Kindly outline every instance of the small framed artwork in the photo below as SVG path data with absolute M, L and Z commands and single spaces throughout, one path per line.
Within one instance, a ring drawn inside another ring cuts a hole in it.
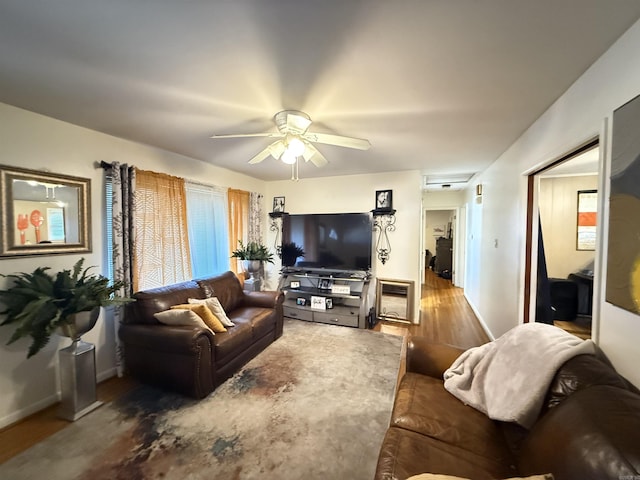
M 291 281 L 289 286 L 293 289 L 298 289 L 300 286 L 300 282 L 298 281 Z
M 326 310 L 326 297 L 316 296 L 312 296 L 311 298 L 311 302 L 310 306 L 312 309 L 325 310 Z
M 327 290 L 331 289 L 333 283 L 331 279 L 321 279 L 319 283 L 319 289 Z
M 597 222 L 597 190 L 582 190 L 577 192 L 578 197 L 577 204 L 577 239 L 576 250 L 595 250 Z
M 433 236 L 440 237 L 444 237 L 446 233 L 445 226 L 446 225 L 437 225 L 433 226 Z
M 325 301 L 326 307 L 326 309 L 332 309 L 333 307 L 333 299 L 331 298 L 326 298 L 326 303 Z
M 375 210 L 392 210 L 392 190 L 377 190 L 375 200 L 376 201 L 375 206 L 376 204 Z
M 297 299 L 296 297 L 296 304 L 300 306 L 305 306 L 306 304 L 306 298 L 302 297 L 298 297 Z
M 280 196 L 278 197 L 274 197 L 273 200 L 273 211 L 274 213 L 279 212 L 284 212 L 285 210 L 285 198 L 284 196 Z

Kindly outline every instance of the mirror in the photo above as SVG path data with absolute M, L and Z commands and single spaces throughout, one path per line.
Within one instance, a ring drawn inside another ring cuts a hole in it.
M 90 252 L 90 179 L 56 174 L 0 165 L 0 217 L 2 224 L 2 234 L 0 249 L 0 258 L 29 255 Z
M 414 285 L 414 281 L 385 279 L 377 278 L 376 301 L 377 316 L 381 320 L 395 321 L 403 323 L 411 323 L 413 317 Z

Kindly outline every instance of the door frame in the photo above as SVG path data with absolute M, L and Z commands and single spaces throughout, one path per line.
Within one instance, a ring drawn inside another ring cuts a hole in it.
M 536 297 L 531 288 L 537 286 L 537 269 L 532 266 L 537 265 L 538 245 L 538 235 L 539 231 L 537 219 L 539 215 L 538 197 L 539 179 L 540 174 L 578 155 L 596 147 L 600 147 L 598 176 L 603 176 L 604 153 L 603 143 L 598 135 L 591 138 L 571 151 L 528 173 L 527 178 L 527 198 L 526 231 L 524 282 L 523 323 L 535 322 Z M 602 218 L 601 199 L 598 203 L 598 220 Z M 597 242 L 595 256 L 597 259 L 599 255 L 600 242 Z M 594 307 L 593 321 L 596 321 L 596 311 Z M 597 283 L 594 278 L 594 293 Z M 598 185 L 602 185 L 601 178 Z M 598 228 L 599 233 L 602 228 Z
M 466 206 L 445 206 L 423 207 L 422 220 L 422 231 L 424 235 L 426 217 L 429 211 L 454 211 L 454 216 L 453 229 L 454 233 L 452 246 L 453 250 L 452 255 L 452 284 L 457 287 L 464 288 L 466 247 Z M 425 264 L 421 274 L 422 281 L 424 284 L 425 278 L 426 265 Z M 422 252 L 421 256 L 424 264 L 424 240 L 421 245 Z

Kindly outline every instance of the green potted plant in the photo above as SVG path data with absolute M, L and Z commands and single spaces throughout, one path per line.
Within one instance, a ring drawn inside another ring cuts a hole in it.
M 116 292 L 124 285 L 119 281 L 109 285 L 109 279 L 101 275 L 88 275 L 89 268 L 82 270 L 84 257 L 74 265 L 73 270 L 62 270 L 54 276 L 47 273 L 48 267 L 39 267 L 31 273 L 23 273 L 1 276 L 13 279 L 14 284 L 5 290 L 0 290 L 0 302 L 6 307 L 0 313 L 4 318 L 0 325 L 15 325 L 16 329 L 7 344 L 11 344 L 21 338 L 30 336 L 32 341 L 27 354 L 28 358 L 40 351 L 49 341 L 52 334 L 57 333 L 69 337 L 75 342 L 95 325 L 101 307 L 128 302 L 132 299 L 117 296 Z
M 244 245 L 243 241 L 239 239 L 239 248 L 233 251 L 231 257 L 243 260 L 243 264 L 246 271 L 249 272 L 251 278 L 255 280 L 255 273 L 259 271 L 261 262 L 274 263 L 273 255 L 266 246 L 258 242 L 251 241 Z
M 304 257 L 305 253 L 302 247 L 298 246 L 295 242 L 291 242 L 287 243 L 286 242 L 281 245 L 281 250 L 282 266 L 293 266 L 296 262 L 299 257 Z

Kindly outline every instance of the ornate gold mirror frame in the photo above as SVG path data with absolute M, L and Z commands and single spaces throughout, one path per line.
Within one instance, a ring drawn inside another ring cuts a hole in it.
M 17 256 L 42 255 L 91 252 L 90 197 L 90 179 L 25 169 L 0 165 L 0 219 L 2 227 L 0 243 L 0 258 L 9 258 Z

